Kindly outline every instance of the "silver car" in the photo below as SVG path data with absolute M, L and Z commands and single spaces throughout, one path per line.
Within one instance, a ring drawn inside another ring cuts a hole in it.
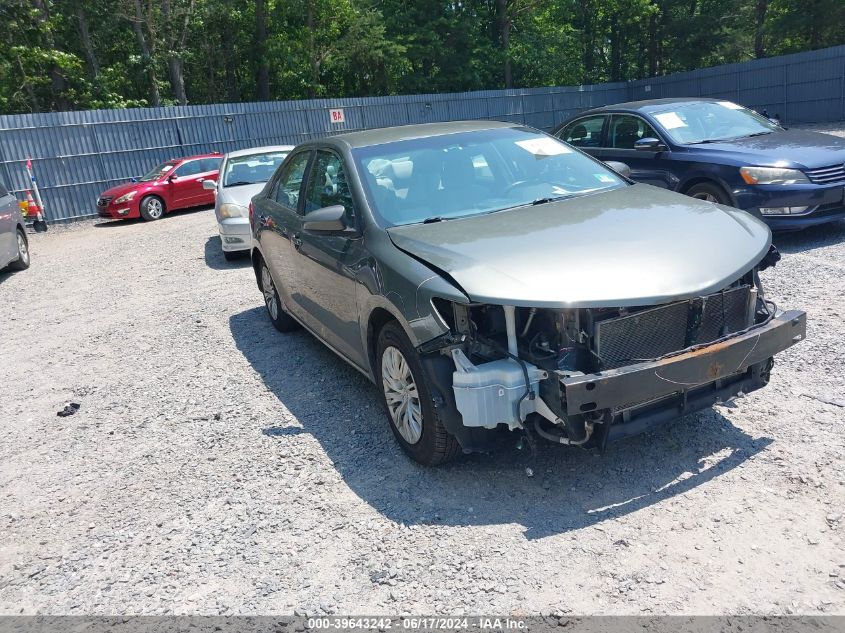
M 7 267 L 14 270 L 24 270 L 30 266 L 30 258 L 28 244 L 23 217 L 22 217 L 17 199 L 0 182 L 0 269 Z
M 226 154 L 221 165 L 217 182 L 206 180 L 203 187 L 215 191 L 215 212 L 224 255 L 226 259 L 230 261 L 249 251 L 251 247 L 251 238 L 248 208 L 251 198 L 261 190 L 293 147 L 284 145 L 259 147 L 235 151 Z

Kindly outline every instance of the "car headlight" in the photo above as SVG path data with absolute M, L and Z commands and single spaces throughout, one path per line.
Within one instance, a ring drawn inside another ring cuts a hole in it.
M 128 193 L 121 196 L 114 200 L 114 204 L 119 204 L 127 202 L 132 200 L 135 196 L 137 192 L 136 191 L 132 191 Z
M 741 167 L 740 173 L 744 181 L 748 184 L 791 184 L 808 183 L 810 182 L 806 175 L 801 171 L 796 169 L 765 167 Z
M 247 217 L 248 213 L 248 209 L 240 205 L 232 203 L 223 203 L 220 208 L 220 218 L 226 218 Z

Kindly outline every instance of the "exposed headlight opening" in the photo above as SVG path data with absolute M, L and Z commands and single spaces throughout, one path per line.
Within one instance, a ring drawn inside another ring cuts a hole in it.
M 806 175 L 801 171 L 797 169 L 747 166 L 740 168 L 740 174 L 746 184 L 754 185 L 758 184 L 762 185 L 773 184 L 801 184 L 810 182 Z

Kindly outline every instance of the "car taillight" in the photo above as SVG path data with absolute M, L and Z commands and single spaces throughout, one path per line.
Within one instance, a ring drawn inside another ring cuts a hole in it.
M 254 230 L 254 210 L 252 201 L 251 200 L 248 206 L 249 216 L 249 220 L 251 228 Z

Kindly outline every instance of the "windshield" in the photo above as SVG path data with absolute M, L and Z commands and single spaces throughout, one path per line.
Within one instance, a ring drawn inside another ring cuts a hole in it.
M 651 114 L 674 141 L 681 144 L 693 144 L 728 140 L 770 133 L 781 128 L 755 112 L 728 101 L 718 102 L 695 102 L 674 104 L 670 109 Z
M 161 164 L 152 169 L 139 179 L 140 182 L 148 182 L 160 179 L 162 177 L 174 168 L 175 162 L 171 161 L 166 163 Z
M 611 170 L 553 137 L 529 128 L 519 127 L 450 134 L 359 148 L 353 152 L 359 171 L 362 175 L 370 205 L 383 224 L 390 226 L 442 220 L 497 211 L 514 207 L 545 203 L 555 199 L 582 195 L 592 192 L 625 186 L 625 181 Z
M 249 155 L 232 157 L 227 159 L 223 180 L 223 187 L 235 186 L 268 182 L 277 168 L 287 156 L 288 152 L 275 151 L 266 153 L 258 153 Z

